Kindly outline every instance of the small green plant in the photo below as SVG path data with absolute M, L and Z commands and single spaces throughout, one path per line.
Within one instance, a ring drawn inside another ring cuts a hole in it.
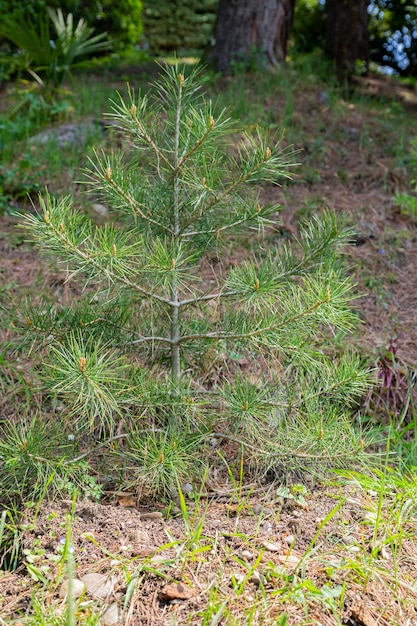
M 16 424 L 12 422 L 2 425 L 2 431 L 0 441 L 0 483 L 2 491 L 2 500 L 4 504 L 11 504 L 24 501 L 30 498 L 42 500 L 46 493 L 63 496 L 80 492 L 90 497 L 99 497 L 100 491 L 94 478 L 88 474 L 88 465 L 84 462 L 72 463 L 71 456 L 74 452 L 74 446 L 71 441 L 62 442 L 63 434 L 51 425 L 37 417 L 31 417 Z
M 394 201 L 404 215 L 411 217 L 415 221 L 417 221 L 417 146 L 417 137 L 415 137 L 411 142 L 411 149 L 407 159 L 412 172 L 411 185 L 411 189 L 412 193 L 396 191 L 394 195 Z
M 18 529 L 17 520 L 18 515 L 16 511 L 4 509 L 1 514 L 0 519 L 0 571 L 5 570 L 11 571 L 16 570 L 19 564 L 20 548 L 19 527 Z
M 137 475 L 159 494 L 187 474 L 189 459 L 213 432 L 242 446 L 252 467 L 265 472 L 281 462 L 304 465 L 318 461 L 333 465 L 354 459 L 364 446 L 362 436 L 354 431 L 347 409 L 368 385 L 368 376 L 355 353 L 330 360 L 322 349 L 332 329 L 350 330 L 357 320 L 349 306 L 353 285 L 344 273 L 340 250 L 351 235 L 334 213 L 325 212 L 321 220 L 314 218 L 303 226 L 297 239 L 269 252 L 265 249 L 263 233 L 275 219 L 280 206 L 260 203 L 260 182 L 276 184 L 288 178 L 293 159 L 290 152 L 260 129 L 244 132 L 225 110 L 217 112 L 201 93 L 202 77 L 198 69 L 187 75 L 177 65 L 165 68 L 152 96 L 129 93 L 129 99 L 114 102 L 111 118 L 134 148 L 132 154 L 97 155 L 88 174 L 91 183 L 120 221 L 96 227 L 80 210 L 73 208 L 71 197 L 57 199 L 48 194 L 40 197 L 40 214 L 23 216 L 31 238 L 56 261 L 60 259 L 69 276 L 82 278 L 88 287 L 85 304 L 72 310 L 44 306 L 20 308 L 29 336 L 46 348 L 45 373 L 49 392 L 65 401 L 67 412 L 79 431 L 112 435 L 117 426 L 135 434 L 123 440 L 137 461 Z M 260 355 L 266 367 L 257 380 L 246 378 L 231 366 L 220 373 L 219 384 L 202 384 L 201 362 L 207 363 L 214 355 L 242 354 L 254 362 Z M 221 256 L 234 244 L 246 242 L 254 251 L 241 265 L 228 264 Z M 189 451 L 188 436 L 196 439 Z
M 150 494 L 171 499 L 177 490 L 178 486 L 197 478 L 200 483 L 204 470 L 203 462 L 195 454 L 195 450 L 198 449 L 198 440 L 195 436 L 178 433 L 162 433 L 150 432 L 146 438 L 142 432 L 133 432 L 128 438 L 129 450 L 126 458 L 134 464 L 132 471 L 136 487 L 142 496 Z
M 410 217 L 415 220 L 417 220 L 417 196 L 415 196 L 405 192 L 395 192 L 394 197 L 394 201 L 396 205 L 400 208 L 402 214 L 406 215 Z
M 291 484 L 293 485 L 279 487 L 276 491 L 276 496 L 283 498 L 285 500 L 292 501 L 297 505 L 306 509 L 307 505 L 306 496 L 308 492 L 307 488 L 301 484 Z
M 0 34 L 17 46 L 20 52 L 12 60 L 18 71 L 28 73 L 40 87 L 53 93 L 61 84 L 65 76 L 80 58 L 108 49 L 111 43 L 106 39 L 107 32 L 93 35 L 93 29 L 81 18 L 76 25 L 70 12 L 65 18 L 61 9 L 53 9 L 49 8 L 47 13 L 39 19 L 37 25 L 23 16 L 15 16 L 11 14 L 3 16 Z M 51 22 L 53 27 L 51 31 Z

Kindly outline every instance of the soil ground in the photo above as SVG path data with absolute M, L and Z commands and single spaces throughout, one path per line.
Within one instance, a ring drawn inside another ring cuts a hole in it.
M 125 506 L 130 502 L 121 497 L 110 504 L 78 503 L 74 512 L 70 501 L 43 505 L 34 527 L 24 533 L 24 544 L 33 552 L 43 553 L 42 562 L 49 564 L 48 578 L 57 579 L 57 568 L 51 565 L 61 546 L 69 514 L 73 519 L 71 542 L 74 548 L 77 579 L 91 572 L 102 574 L 112 582 L 106 597 L 95 601 L 95 605 L 103 609 L 114 602 L 122 606 L 127 587 L 126 570 L 137 583 L 129 609 L 130 618 L 120 622 L 134 626 L 180 624 L 201 624 L 212 586 L 220 586 L 222 598 L 228 596 L 234 619 L 223 623 L 240 624 L 257 597 L 261 580 L 267 597 L 272 595 L 280 572 L 293 581 L 301 562 L 304 576 L 319 588 L 326 585 L 341 585 L 349 578 L 342 608 L 336 616 L 311 595 L 309 619 L 306 623 L 303 606 L 292 598 L 286 603 L 270 601 L 267 614 L 253 616 L 253 624 L 279 623 L 280 616 L 286 611 L 289 624 L 322 624 L 329 626 L 341 623 L 353 626 L 386 626 L 397 623 L 411 626 L 417 623 L 416 600 L 405 586 L 399 594 L 403 602 L 392 601 L 378 576 L 371 576 L 369 581 L 353 580 L 338 567 L 366 545 L 371 552 L 373 541 L 372 528 L 367 522 L 370 510 L 376 505 L 375 495 L 360 494 L 353 487 L 340 490 L 327 484 L 313 490 L 305 505 L 300 506 L 260 489 L 249 490 L 239 505 L 225 484 L 222 495 L 216 494 L 188 506 L 192 526 L 204 518 L 199 551 L 191 560 L 184 545 L 185 530 L 182 516 L 166 519 L 160 510 Z M 2 575 L 2 615 L 5 621 L 26 611 L 31 602 L 34 584 L 27 576 L 14 572 Z M 414 577 L 417 552 L 414 539 L 404 541 L 400 566 L 403 575 L 411 581 Z M 387 549 L 381 551 L 377 559 L 380 577 L 387 576 L 396 556 Z M 53 599 L 57 615 L 66 607 L 56 587 Z M 186 599 L 182 599 L 181 590 L 171 589 L 173 580 L 186 587 Z M 247 574 L 249 580 L 239 595 L 235 589 Z M 334 517 L 320 530 L 321 522 L 333 511 Z M 95 598 L 90 596 L 84 603 L 86 614 Z M 205 544 L 211 548 L 207 553 L 200 549 Z M 248 574 L 253 565 L 256 574 Z

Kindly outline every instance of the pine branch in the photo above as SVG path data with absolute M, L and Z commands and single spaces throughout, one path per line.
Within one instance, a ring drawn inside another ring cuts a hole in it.
M 155 220 L 148 214 L 143 212 L 140 206 L 130 194 L 125 192 L 116 182 L 112 177 L 112 172 L 109 164 L 105 172 L 104 177 L 110 186 L 115 190 L 119 197 L 123 199 L 132 209 L 139 217 L 169 234 L 173 235 L 173 231 L 170 228 L 159 222 Z
M 60 205 L 53 205 L 48 193 L 45 200 L 41 195 L 39 198 L 41 206 L 43 210 L 43 224 L 35 217 L 31 215 L 21 215 L 30 226 L 33 232 L 48 245 L 48 238 L 44 236 L 45 225 L 56 244 L 58 241 L 61 245 L 60 252 L 64 251 L 83 262 L 80 268 L 74 272 L 71 276 L 90 267 L 94 269 L 97 274 L 103 274 L 110 283 L 116 281 L 148 298 L 160 301 L 166 304 L 171 304 L 171 300 L 144 288 L 133 282 L 125 276 L 116 274 L 99 262 L 103 258 L 100 254 L 96 256 L 82 249 L 70 239 L 65 228 L 62 223 L 59 227 L 54 225 L 52 221 L 54 209 L 59 209 Z M 65 198 L 61 200 L 61 204 L 69 200 Z
M 207 333 L 190 335 L 184 335 L 179 338 L 180 343 L 197 339 L 219 339 L 227 340 L 250 339 L 264 335 L 270 331 L 275 331 L 282 330 L 288 326 L 296 322 L 303 317 L 306 316 L 315 311 L 322 306 L 330 302 L 330 290 L 323 301 L 318 301 L 312 306 L 293 316 L 280 321 L 278 324 L 274 323 L 263 326 L 263 325 L 253 330 L 249 330 L 242 333 L 232 333 L 225 331 L 216 331 Z
M 133 100 L 133 92 L 129 91 L 129 95 L 131 102 L 131 107 L 127 106 L 120 94 L 118 94 L 120 99 L 120 105 L 114 101 L 111 102 L 114 114 L 107 114 L 107 117 L 117 120 L 125 124 L 119 128 L 129 130 L 133 127 L 137 131 L 137 135 L 154 153 L 157 159 L 157 168 L 159 172 L 159 165 L 161 161 L 171 170 L 175 169 L 172 164 L 159 148 L 145 127 L 141 120 L 147 108 L 148 100 L 146 96 L 139 100 L 137 106 Z

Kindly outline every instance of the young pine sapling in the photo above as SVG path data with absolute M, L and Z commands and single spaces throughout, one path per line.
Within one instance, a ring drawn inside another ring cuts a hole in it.
M 363 443 L 352 427 L 347 407 L 363 392 L 368 379 L 355 354 L 344 355 L 337 361 L 325 355 L 323 348 L 331 330 L 350 330 L 357 319 L 349 307 L 353 285 L 344 272 L 339 251 L 351 234 L 330 211 L 304 225 L 294 242 L 271 242 L 270 233 L 281 207 L 260 202 L 260 183 L 276 185 L 289 176 L 292 154 L 260 129 L 243 132 L 224 110 L 218 113 L 202 92 L 202 74 L 196 69 L 187 74 L 176 65 L 165 69 L 153 92 L 113 103 L 112 121 L 125 141 L 127 154 L 97 155 L 88 175 L 94 189 L 110 207 L 116 221 L 98 227 L 73 205 L 70 196 L 56 200 L 48 194 L 40 198 L 41 215 L 27 215 L 24 222 L 43 251 L 62 261 L 70 278 L 83 277 L 89 288 L 87 299 L 71 309 L 52 306 L 26 310 L 29 329 L 39 340 L 48 337 L 48 368 L 52 393 L 63 398 L 79 425 L 112 433 L 117 419 L 135 439 L 131 447 L 143 461 L 157 439 L 165 447 L 173 435 L 175 444 L 185 431 L 237 438 L 264 469 L 284 459 L 303 464 L 320 459 L 331 464 L 354 458 Z M 216 354 L 231 362 L 233 354 L 243 355 L 250 364 L 262 359 L 263 369 L 244 377 L 237 366 L 223 369 L 216 381 L 201 370 L 206 356 Z M 223 254 L 244 237 L 253 250 L 241 264 L 226 262 Z M 152 463 L 168 456 L 155 452 Z

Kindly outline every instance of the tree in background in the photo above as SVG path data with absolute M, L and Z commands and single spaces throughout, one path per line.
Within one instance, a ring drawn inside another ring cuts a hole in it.
M 235 0 L 220 0 L 217 16 L 212 54 L 213 63 L 217 70 L 223 73 L 227 73 L 232 69 L 234 64 L 242 64 L 245 68 L 255 64 L 259 66 L 274 66 L 285 59 L 288 41 L 294 12 L 295 0 L 252 0 L 243 3 Z
M 404 76 L 417 76 L 417 4 L 407 0 L 374 0 L 362 3 L 362 19 L 366 19 L 364 6 L 366 5 L 368 15 L 369 49 L 369 61 L 373 62 L 380 66 L 391 68 L 397 73 Z M 295 51 L 309 52 L 316 48 L 323 48 L 326 32 L 326 15 L 330 2 L 325 3 L 321 0 L 297 0 L 295 11 L 293 27 L 291 33 Z M 340 41 L 344 42 L 344 36 L 348 37 L 350 29 L 346 27 L 347 21 L 341 20 L 342 28 L 338 35 Z M 345 2 L 333 2 L 336 10 L 345 11 Z M 332 39 L 336 34 L 331 24 L 327 36 Z M 329 53 L 333 58 L 333 52 L 329 49 Z M 336 47 L 333 42 L 332 48 Z
M 327 56 L 334 60 L 337 72 L 341 76 L 352 74 L 358 61 L 363 61 L 367 70 L 369 62 L 369 42 L 368 25 L 369 19 L 368 8 L 369 0 L 326 0 L 326 30 L 324 50 Z
M 181 54 L 183 52 L 200 54 L 205 48 L 213 33 L 217 10 L 218 0 L 177 0 L 173 2 L 169 0 L 160 0 L 156 3 L 152 0 L 143 0 L 143 24 L 144 38 L 146 45 L 152 54 L 164 54 L 174 51 Z

